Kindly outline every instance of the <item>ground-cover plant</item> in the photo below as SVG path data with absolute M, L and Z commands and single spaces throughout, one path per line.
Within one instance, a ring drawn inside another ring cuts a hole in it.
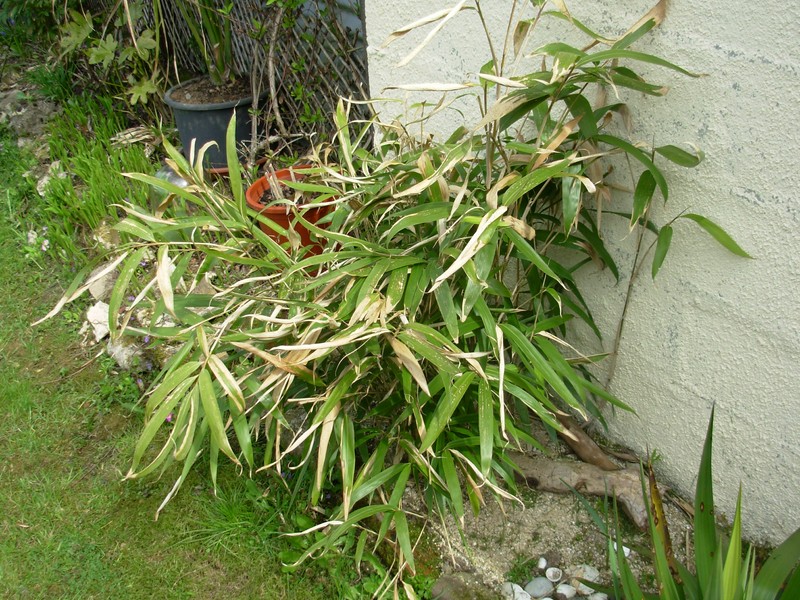
M 748 548 L 743 559 L 741 496 L 741 485 L 733 522 L 729 535 L 717 525 L 714 504 L 712 458 L 714 411 L 712 410 L 699 469 L 694 504 L 694 564 L 690 567 L 677 561 L 673 554 L 667 521 L 663 509 L 662 500 L 651 465 L 647 464 L 647 476 L 642 469 L 643 492 L 649 515 L 649 530 L 658 590 L 657 594 L 642 593 L 642 587 L 633 574 L 623 551 L 623 540 L 619 532 L 619 518 L 615 507 L 612 524 L 610 519 L 602 520 L 595 511 L 591 511 L 595 521 L 608 538 L 609 561 L 612 572 L 614 597 L 630 600 L 645 598 L 659 598 L 663 600 L 695 600 L 710 599 L 733 600 L 770 600 L 800 597 L 800 529 L 797 530 L 767 556 L 760 568 L 756 569 L 756 553 L 752 546 Z M 614 524 L 616 533 L 608 534 Z
M 147 105 L 151 97 L 160 95 L 162 81 L 159 62 L 160 37 L 160 1 L 152 2 L 150 6 L 155 24 L 147 27 L 144 15 L 147 2 L 134 1 L 115 5 L 112 13 L 105 8 L 94 15 L 87 11 L 65 10 L 65 21 L 60 30 L 61 60 L 67 62 L 80 62 L 84 66 L 82 70 L 94 89 L 100 88 L 109 94 L 126 94 L 129 106 Z M 156 114 L 157 107 L 150 114 Z
M 111 139 L 126 128 L 127 124 L 124 114 L 117 110 L 114 101 L 108 98 L 78 97 L 64 104 L 63 112 L 55 117 L 48 127 L 50 156 L 59 166 L 52 173 L 41 200 L 31 218 L 36 227 L 47 227 L 50 246 L 63 255 L 67 262 L 80 264 L 86 261 L 85 247 L 97 245 L 91 237 L 106 219 L 110 219 L 109 225 L 118 220 L 116 204 L 124 201 L 139 206 L 147 206 L 149 202 L 149 186 L 125 178 L 119 174 L 131 170 L 152 174 L 156 169 L 144 146 L 137 144 L 118 144 Z
M 139 173 L 130 178 L 163 188 L 170 196 L 154 211 L 130 205 L 118 229 L 137 241 L 120 246 L 111 259 L 121 270 L 110 301 L 111 335 L 147 335 L 177 348 L 145 400 L 146 418 L 127 477 L 136 480 L 182 463 L 182 471 L 164 504 L 175 495 L 200 457 L 206 457 L 214 481 L 222 454 L 247 472 L 267 470 L 283 477 L 301 470 L 311 473 L 306 497 L 319 519 L 307 526 L 305 546 L 283 557 L 292 567 L 332 549 L 354 546 L 357 567 L 387 545 L 394 562 L 378 590 L 400 586 L 405 573 L 415 571 L 414 537 L 403 498 L 408 483 L 416 484 L 431 510 L 461 518 L 470 507 L 477 513 L 487 492 L 513 501 L 515 466 L 506 451 L 524 444 L 540 447 L 531 434 L 530 421 L 538 418 L 550 431 L 561 431 L 557 416 L 567 413 L 602 419 L 598 399 L 628 408 L 596 384 L 586 368 L 597 357 L 586 357 L 563 341 L 566 323 L 577 317 L 599 334 L 574 273 L 593 261 L 619 273 L 598 229 L 597 215 L 609 190 L 603 161 L 616 155 L 637 166 L 635 191 L 624 219 L 654 232 L 653 275 L 664 260 L 672 235 L 671 224 L 660 228 L 647 217 L 654 198 L 668 199 L 669 188 L 660 161 L 695 167 L 701 156 L 670 145 L 644 147 L 611 131 L 614 115 L 626 111 L 621 101 L 606 102 L 603 91 L 612 86 L 660 96 L 664 88 L 644 80 L 627 64 L 650 63 L 688 75 L 687 70 L 630 47 L 657 24 L 660 15 L 652 13 L 619 39 L 610 40 L 573 21 L 591 40 L 586 51 L 556 42 L 533 51 L 541 70 L 506 78 L 499 57 L 493 57 L 474 86 L 484 95 L 483 118 L 474 129 L 460 128 L 444 142 L 412 139 L 403 126 L 350 122 L 344 102 L 337 109 L 338 137 L 311 157 L 305 180 L 286 184 L 305 199 L 300 210 L 290 196 L 275 201 L 293 206 L 299 222 L 328 245 L 320 255 L 307 257 L 290 229 L 283 247 L 260 231 L 246 205 L 232 140 L 235 123 L 229 129 L 230 193 L 210 182 L 167 144 L 172 167 L 190 183 L 184 189 Z M 545 3 L 536 3 L 535 14 L 509 41 L 509 57 L 544 16 L 571 20 L 564 9 L 545 14 Z M 729 250 L 744 253 L 717 225 L 689 214 Z M 322 203 L 335 206 L 326 223 L 310 224 L 301 213 Z M 467 1 L 402 30 L 453 18 Z M 133 276 L 148 253 L 157 257 L 152 270 L 139 278 Z M 86 287 L 78 279 L 56 309 Z M 379 142 L 372 144 L 373 127 L 380 127 Z M 479 1 L 468 5 L 481 14 Z

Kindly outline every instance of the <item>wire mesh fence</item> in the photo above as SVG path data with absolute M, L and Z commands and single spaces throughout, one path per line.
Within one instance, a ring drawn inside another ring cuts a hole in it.
M 362 100 L 368 97 L 366 46 L 363 23 L 362 0 L 308 0 L 300 8 L 289 10 L 267 5 L 265 0 L 238 0 L 233 2 L 230 13 L 235 70 L 240 73 L 249 73 L 255 90 L 268 90 L 267 100 L 257 107 L 258 115 L 267 121 L 269 131 L 284 139 L 314 140 L 329 137 L 336 131 L 332 116 L 340 97 Z M 202 61 L 180 9 L 174 0 L 162 0 L 160 5 L 171 72 L 201 72 Z M 366 105 L 355 105 L 355 118 L 369 117 Z

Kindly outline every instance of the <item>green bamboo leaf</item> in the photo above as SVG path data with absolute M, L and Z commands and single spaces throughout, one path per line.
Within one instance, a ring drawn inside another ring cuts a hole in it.
M 710 220 L 700 215 L 691 213 L 681 215 L 681 218 L 689 219 L 695 222 L 714 238 L 715 240 L 732 253 L 745 258 L 752 258 L 749 254 L 738 245 L 721 227 Z
M 580 180 L 576 177 L 563 177 L 561 181 L 562 193 L 562 210 L 564 231 L 568 236 L 572 231 L 580 210 L 583 186 Z M 580 167 L 576 166 L 569 167 L 569 172 L 577 174 L 580 172 Z
M 412 228 L 418 225 L 434 223 L 438 221 L 449 217 L 453 207 L 452 203 L 448 202 L 437 203 L 421 204 L 405 210 L 398 213 L 398 219 L 390 229 L 381 236 L 381 240 L 392 240 L 397 233 L 407 228 Z
M 418 309 L 421 303 L 431 278 L 426 265 L 419 264 L 411 267 L 403 299 L 403 304 L 410 319 L 414 321 Z
M 138 439 L 135 447 L 131 466 L 127 477 L 138 476 L 143 476 L 157 468 L 167 457 L 172 449 L 171 443 L 166 443 L 158 454 L 146 468 L 137 472 L 137 468 L 146 451 L 160 429 L 165 425 L 167 417 L 184 398 L 187 392 L 194 383 L 194 378 L 187 380 L 181 381 L 164 400 L 147 421 Z
M 399 467 L 403 467 L 399 471 L 389 502 L 389 506 L 398 508 L 406 489 L 406 485 L 411 472 L 411 464 L 405 462 L 399 464 L 392 468 Z M 388 532 L 391 523 L 391 519 L 384 519 L 379 530 L 376 540 L 374 548 L 377 549 L 379 544 L 382 542 Z
M 386 306 L 387 312 L 393 310 L 403 298 L 406 287 L 406 281 L 409 271 L 407 266 L 402 268 L 393 268 L 390 273 L 386 287 Z
M 519 329 L 507 323 L 499 325 L 505 335 L 518 355 L 520 355 L 530 368 L 542 376 L 558 395 L 585 417 L 585 409 L 582 402 L 575 397 L 563 380 L 556 372 L 550 364 Z
M 190 361 L 168 372 L 164 378 L 154 390 L 147 402 L 145 409 L 145 414 L 148 418 L 167 396 L 180 384 L 191 378 L 202 365 L 199 361 Z
M 651 271 L 654 280 L 663 263 L 669 250 L 673 234 L 673 230 L 671 226 L 665 226 L 661 228 L 658 237 Z
M 406 515 L 401 509 L 394 513 L 394 518 L 396 533 L 402 556 L 413 574 L 415 573 L 415 565 L 411 542 Z
M 361 484 L 354 487 L 351 497 L 351 505 L 355 504 L 375 491 L 396 477 L 402 476 L 403 472 L 410 469 L 409 463 L 399 463 L 388 468 L 380 470 Z
M 146 248 L 142 247 L 133 252 L 122 264 L 120 271 L 111 293 L 109 300 L 109 306 L 108 325 L 113 338 L 119 334 L 117 319 L 124 301 L 128 293 L 128 288 L 132 278 L 144 255 Z
M 494 411 L 494 402 L 491 389 L 488 382 L 483 379 L 479 380 L 478 408 L 480 451 L 480 463 L 481 471 L 484 476 L 488 476 L 491 466 L 494 443 L 493 441 L 495 428 Z
M 553 165 L 544 167 L 539 167 L 516 181 L 499 197 L 502 205 L 509 206 L 516 202 L 526 194 L 537 186 L 549 180 L 562 176 L 566 172 L 569 165 L 566 161 L 561 161 Z
M 583 138 L 590 139 L 598 134 L 597 124 L 590 102 L 581 94 L 573 94 L 564 99 L 565 103 L 574 117 L 580 119 L 578 125 Z
M 518 233 L 512 229 L 507 228 L 503 230 L 503 235 L 513 244 L 517 251 L 520 258 L 535 265 L 541 271 L 559 283 L 563 285 L 563 282 L 548 264 L 534 249 L 527 240 Z
M 113 226 L 112 229 L 120 232 L 129 234 L 135 238 L 141 239 L 150 242 L 155 242 L 153 231 L 132 218 L 128 217 Z
M 234 376 L 218 356 L 214 354 L 210 354 L 207 358 L 207 363 L 215 378 L 220 384 L 223 390 L 233 403 L 233 407 L 237 413 L 243 413 L 245 409 L 245 403 L 243 393 Z
M 631 226 L 632 228 L 646 212 L 652 200 L 656 185 L 655 179 L 650 171 L 646 170 L 641 173 L 634 192 L 634 200 L 633 211 L 631 217 Z
M 434 296 L 445 323 L 446 328 L 453 341 L 458 341 L 459 337 L 458 314 L 454 303 L 452 289 L 447 281 L 442 281 L 438 287 L 434 291 Z
M 195 436 L 184 461 L 183 467 L 180 475 L 169 492 L 159 506 L 156 512 L 156 520 L 160 512 L 172 498 L 177 493 L 188 476 L 194 464 L 202 453 L 202 447 L 205 442 L 208 431 L 208 426 L 207 422 L 204 418 L 200 423 L 199 430 Z
M 351 496 L 352 497 L 356 458 L 355 455 L 355 436 L 353 423 L 347 413 L 341 413 L 337 419 L 337 424 L 339 428 L 339 438 L 340 442 L 339 453 L 342 481 L 341 480 L 343 498 L 342 502 L 345 520 L 349 515 L 352 504 Z
M 223 418 L 213 386 L 211 376 L 207 370 L 202 370 L 199 375 L 198 383 L 200 392 L 201 401 L 206 419 L 208 422 L 212 440 L 217 447 L 236 464 L 240 464 L 228 441 Z
M 613 44 L 612 49 L 625 49 L 631 45 L 656 26 L 656 22 L 655 19 L 649 19 L 635 30 L 630 32 Z
M 610 145 L 619 148 L 640 162 L 650 172 L 661 192 L 665 202 L 668 200 L 668 186 L 666 180 L 661 172 L 648 155 L 641 150 L 625 140 L 608 134 L 601 134 L 595 137 L 596 140 Z
M 699 77 L 700 74 L 693 73 L 675 64 L 653 55 L 631 50 L 616 48 L 586 55 L 577 61 L 576 66 L 580 67 L 587 64 L 619 59 L 629 59 L 656 65 L 670 69 L 692 77 Z
M 753 600 L 771 600 L 776 598 L 783 584 L 791 574 L 791 579 L 784 593 L 784 598 L 795 598 L 800 597 L 796 594 L 789 594 L 789 587 L 800 591 L 800 527 L 786 539 L 786 540 L 773 550 L 762 567 L 755 579 L 754 586 Z
M 429 449 L 438 438 L 449 422 L 450 418 L 460 403 L 464 395 L 472 383 L 475 377 L 475 372 L 468 372 L 456 378 L 455 382 L 451 384 L 445 384 L 445 390 L 443 396 L 438 399 L 434 413 L 426 425 L 426 433 L 419 446 L 419 452 L 422 453 Z
M 696 571 L 700 588 L 704 592 L 710 589 L 712 584 L 712 579 L 716 574 L 715 555 L 719 549 L 714 513 L 714 505 L 712 471 L 712 457 L 714 409 L 712 409 L 696 484 L 694 525 L 695 557 Z
M 321 408 L 316 413 L 312 422 L 312 426 L 321 423 L 328 415 L 335 406 L 337 406 L 346 393 L 350 391 L 350 387 L 357 377 L 357 373 L 354 369 L 350 368 L 327 393 L 327 397 Z
M 667 145 L 655 148 L 655 151 L 669 160 L 674 163 L 684 167 L 691 168 L 695 167 L 700 164 L 704 157 L 703 153 L 692 154 L 674 145 Z
M 464 515 L 463 494 L 451 452 L 447 449 L 443 454 L 441 459 L 442 463 L 442 469 L 447 486 L 449 497 L 452 504 L 454 513 L 457 519 L 461 519 Z
M 241 164 L 240 164 L 237 150 L 236 129 L 236 111 L 234 110 L 227 128 L 226 135 L 226 161 L 228 168 L 228 178 L 233 196 L 239 213 L 244 220 L 247 214 L 247 207 L 241 175 Z

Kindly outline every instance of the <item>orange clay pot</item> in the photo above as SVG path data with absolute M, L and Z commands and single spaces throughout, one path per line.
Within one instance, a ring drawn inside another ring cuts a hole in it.
M 266 176 L 258 179 L 246 192 L 246 200 L 249 207 L 285 229 L 293 228 L 300 236 L 302 246 L 306 247 L 308 256 L 320 254 L 323 248 L 322 243 L 311 240 L 310 233 L 303 224 L 295 220 L 290 207 L 284 204 L 269 206 L 264 205 L 261 201 L 262 196 L 270 189 L 270 183 Z M 305 220 L 315 224 L 326 215 L 332 211 L 332 206 L 317 207 L 304 210 L 302 206 L 297 207 Z M 264 223 L 259 222 L 261 230 L 280 245 L 288 241 L 287 237 L 271 229 Z M 294 168 L 301 169 L 310 167 L 306 165 L 298 165 L 297 167 L 277 170 L 274 175 L 278 181 L 291 181 Z M 304 176 L 295 174 L 295 181 L 302 180 Z

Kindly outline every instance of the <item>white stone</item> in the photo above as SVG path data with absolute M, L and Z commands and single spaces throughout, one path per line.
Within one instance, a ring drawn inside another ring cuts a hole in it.
M 547 579 L 552 582 L 556 583 L 562 579 L 563 574 L 562 570 L 556 567 L 551 567 L 547 569 L 545 574 Z
M 575 597 L 577 594 L 577 590 L 571 585 L 562 583 L 558 585 L 556 589 L 556 593 L 561 595 L 568 600 Z
M 596 592 L 588 596 L 588 600 L 608 600 L 608 595 L 602 592 Z
M 547 566 L 547 561 L 545 557 L 540 557 L 538 561 L 537 566 L 539 570 L 544 570 Z
M 118 276 L 117 270 L 113 270 L 106 274 L 90 285 L 88 289 L 91 296 L 96 300 L 106 300 L 109 296 L 113 288 Z M 102 264 L 93 270 L 88 279 L 92 278 L 102 271 L 103 269 L 107 268 L 108 264 Z
M 123 370 L 132 370 L 140 365 L 143 354 L 143 350 L 129 339 L 124 336 L 117 340 L 109 340 L 106 349 L 108 353 L 117 363 Z
M 535 577 L 524 588 L 527 593 L 534 598 L 541 598 L 550 593 L 553 589 L 553 585 L 546 577 Z
M 95 338 L 95 342 L 98 342 L 105 338 L 109 333 L 108 321 L 109 317 L 109 304 L 99 301 L 87 310 L 87 320 L 91 327 Z
M 502 587 L 502 595 L 504 600 L 531 600 L 531 595 L 520 586 L 512 582 L 505 582 Z

